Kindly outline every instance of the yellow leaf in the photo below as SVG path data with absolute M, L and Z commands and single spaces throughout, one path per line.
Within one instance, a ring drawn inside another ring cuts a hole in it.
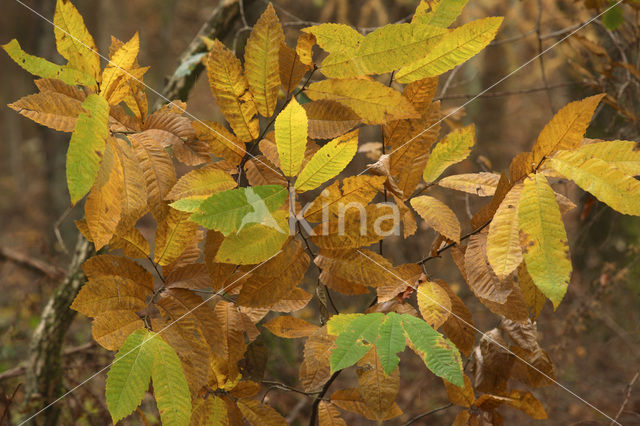
M 314 189 L 336 176 L 347 166 L 354 156 L 357 151 L 358 141 L 358 130 L 351 132 L 332 140 L 317 151 L 300 173 L 296 180 L 295 186 L 296 190 L 302 192 Z
M 308 70 L 307 65 L 303 64 L 295 50 L 289 47 L 282 41 L 279 51 L 279 74 L 281 83 L 285 93 L 286 94 L 292 93 Z
M 305 29 L 314 33 L 318 39 L 318 44 L 331 54 L 322 63 L 320 69 L 326 76 L 336 78 L 343 78 L 369 74 L 380 74 L 392 71 L 421 58 L 425 51 L 430 50 L 446 30 L 428 25 L 404 23 L 389 25 L 379 28 L 362 38 L 355 35 L 341 26 L 329 27 L 338 31 L 331 36 L 330 42 L 325 42 L 325 37 L 329 38 L 327 34 L 319 38 L 313 28 Z M 346 48 L 344 44 L 336 43 L 343 34 L 353 40 L 353 44 Z
M 586 131 L 596 108 L 599 103 L 605 94 L 599 94 L 579 101 L 575 101 L 568 104 L 561 109 L 556 114 L 540 133 L 533 149 L 533 155 L 532 162 L 537 165 L 546 157 L 559 150 L 569 150 L 579 146 Z
M 113 250 L 122 248 L 124 255 L 132 258 L 139 258 L 146 259 L 150 252 L 150 246 L 148 242 L 140 232 L 136 228 L 132 227 L 126 230 L 122 230 L 117 229 L 112 239 L 109 243 L 110 248 Z
M 428 77 L 439 75 L 465 62 L 474 56 L 487 46 L 494 38 L 503 20 L 503 17 L 489 17 L 465 24 L 444 35 L 438 43 L 422 58 L 401 68 L 396 75 L 396 80 L 400 83 L 407 83 Z
M 512 273 L 522 261 L 522 250 L 520 246 L 518 219 L 518 207 L 523 187 L 521 183 L 513 187 L 505 197 L 496 212 L 491 222 L 487 239 L 487 258 L 493 270 L 499 279 L 503 279 Z
M 412 206 L 425 221 L 428 225 L 444 236 L 453 241 L 459 244 L 460 238 L 460 224 L 454 212 L 448 206 L 437 199 L 429 196 L 421 196 L 410 199 L 410 202 Z
M 417 118 L 418 115 L 410 102 L 397 91 L 378 82 L 367 79 L 353 78 L 355 79 L 329 79 L 313 83 L 309 87 L 305 92 L 312 100 L 320 100 L 325 99 L 337 101 L 350 108 L 367 124 L 382 124 L 389 121 L 407 118 Z
M 356 371 L 358 380 L 358 389 L 365 403 L 375 417 L 380 421 L 387 418 L 387 414 L 392 407 L 399 391 L 400 379 L 399 368 L 395 368 L 392 373 L 386 376 L 375 348 L 373 348 L 358 362 Z
M 307 142 L 307 130 L 308 128 L 306 111 L 293 97 L 290 102 L 278 116 L 275 121 L 275 136 L 281 169 L 285 175 L 290 177 L 297 175 L 304 159 L 304 155 Z
M 525 180 L 518 211 L 521 244 L 527 269 L 535 284 L 552 302 L 556 309 L 566 292 L 571 274 L 572 265 L 569 256 L 569 250 L 566 233 L 554 192 L 543 175 L 539 174 L 532 174 Z
M 626 175 L 635 176 L 640 175 L 640 151 L 638 142 L 630 141 L 617 140 L 615 141 L 595 141 L 582 146 L 575 151 L 577 151 L 589 158 L 593 157 L 598 158 L 607 162 L 614 166 Z
M 445 28 L 449 27 L 461 13 L 468 0 L 421 0 L 412 19 L 412 22 L 419 22 Z M 427 8 L 429 8 L 430 12 L 427 12 Z
M 486 172 L 480 172 L 478 173 L 453 175 L 445 177 L 438 181 L 438 185 L 447 188 L 465 192 L 482 197 L 493 196 L 497 187 L 500 176 L 499 174 Z
M 303 32 L 310 36 L 314 37 L 313 42 L 317 42 L 318 46 L 331 53 L 323 62 L 328 64 L 339 61 L 353 55 L 364 38 L 360 33 L 350 26 L 342 24 L 326 23 L 302 29 Z M 304 38 L 302 46 L 314 46 L 309 38 Z M 298 40 L 298 47 L 301 46 L 302 35 Z M 307 63 L 304 59 L 303 63 L 310 65 L 310 58 Z M 303 57 L 299 49 L 297 48 L 299 56 Z M 347 64 L 354 68 L 353 64 Z M 348 66 L 345 63 L 343 67 Z
M 310 138 L 319 139 L 328 139 L 340 136 L 360 123 L 360 118 L 348 107 L 343 105 L 336 101 L 328 100 L 321 100 L 308 103 L 303 106 L 306 111 L 308 120 L 308 132 Z
M 110 139 L 103 155 L 101 166 L 92 189 L 89 193 L 85 205 L 85 214 L 88 228 L 91 234 L 96 250 L 100 250 L 104 246 L 112 239 L 122 215 L 122 193 L 124 189 L 122 166 L 116 153 L 117 148 Z
M 464 407 L 469 407 L 473 404 L 475 400 L 475 396 L 473 386 L 468 376 L 464 375 L 463 377 L 464 381 L 464 387 L 459 387 L 451 383 L 444 379 L 443 380 L 447 393 L 449 399 L 453 404 Z
M 197 169 L 191 171 L 181 177 L 166 196 L 166 199 L 174 201 L 171 206 L 182 211 L 196 211 L 198 203 L 203 201 L 214 193 L 235 188 L 237 185 L 236 181 L 227 173 L 217 168 L 212 163 L 207 166 Z M 196 208 L 188 208 L 193 205 Z
M 63 93 L 52 91 L 46 91 L 41 93 L 26 96 L 8 105 L 22 115 L 38 123 L 59 131 L 69 132 L 73 131 L 78 116 L 85 111 L 82 107 L 82 100 L 71 97 Z
M 329 276 L 339 279 L 354 283 L 363 286 L 368 286 L 377 287 L 385 285 L 390 285 L 401 280 L 395 277 L 395 273 L 387 272 L 393 270 L 393 266 L 390 261 L 378 254 L 369 250 L 363 249 L 361 250 L 321 250 L 313 262 L 322 270 L 322 274 L 325 278 Z
M 549 160 L 549 166 L 554 170 L 567 178 L 572 180 L 584 190 L 589 192 L 601 201 L 621 213 L 631 215 L 640 215 L 640 183 L 634 178 L 625 174 L 613 165 L 595 157 L 589 158 L 577 151 L 560 151 Z
M 206 62 L 210 86 L 217 103 L 231 127 L 241 142 L 248 142 L 258 137 L 259 133 L 259 123 L 256 116 L 257 111 L 253 96 L 249 90 L 248 82 L 242 71 L 242 67 L 238 58 L 219 41 L 215 40 L 211 51 L 207 57 Z
M 166 195 L 167 195 L 176 182 L 176 175 L 172 160 L 160 144 L 145 132 L 141 132 L 130 136 L 133 148 L 143 173 L 147 192 L 147 202 L 152 214 L 159 224 L 168 213 L 169 208 L 165 200 Z
M 118 87 L 130 78 L 131 73 L 138 79 L 142 77 L 142 71 L 137 71 L 133 73 L 131 71 L 135 64 L 139 50 L 139 37 L 137 31 L 132 38 L 118 49 L 112 56 L 108 65 L 103 71 L 102 75 L 100 95 L 107 99 L 112 106 L 120 102 L 127 95 L 122 93 L 114 96 L 118 91 Z M 136 69 L 141 70 L 141 68 Z
M 246 76 L 258 113 L 265 117 L 269 117 L 273 114 L 277 101 L 277 97 L 280 87 L 279 64 L 279 52 L 281 44 L 284 40 L 284 35 L 278 18 L 272 4 L 268 3 L 267 7 L 254 26 L 245 47 L 245 64 Z
M 314 35 L 309 33 L 301 33 L 297 40 L 296 47 L 296 52 L 301 62 L 305 65 L 309 67 L 313 67 L 313 53 L 312 49 L 316 42 L 316 39 Z
M 433 282 L 426 281 L 419 284 L 417 288 L 417 299 L 420 312 L 423 318 L 432 328 L 437 329 L 445 323 L 449 317 L 452 310 L 452 303 L 448 294 L 444 288 Z
M 83 18 L 71 2 L 67 0 L 58 0 L 56 6 L 53 22 L 57 48 L 58 52 L 69 61 L 69 66 L 79 70 L 97 79 L 100 72 L 100 60 L 94 40 L 84 24 Z
M 445 139 L 437 144 L 430 155 L 423 173 L 423 179 L 428 183 L 435 181 L 448 167 L 465 159 L 469 154 L 475 142 L 475 126 L 471 125 L 460 129 L 457 129 L 447 135 Z
M 339 215 L 346 210 L 347 206 L 359 204 L 365 206 L 374 198 L 377 193 L 382 191 L 383 184 L 386 179 L 384 176 L 379 176 L 359 175 L 345 178 L 344 180 L 335 182 L 324 190 L 316 199 L 312 201 L 305 207 L 304 214 L 305 219 L 311 222 L 322 222 L 328 219 L 330 215 Z
M 316 325 L 299 318 L 288 316 L 279 316 L 264 324 L 264 327 L 277 336 L 287 338 L 298 338 L 311 336 L 319 327 Z
M 194 238 L 197 230 L 197 224 L 189 220 L 191 214 L 187 212 L 181 212 L 174 209 L 170 209 L 168 214 L 163 221 L 158 224 L 156 231 L 154 254 L 154 262 L 163 266 L 168 265 L 178 258 L 184 251 Z

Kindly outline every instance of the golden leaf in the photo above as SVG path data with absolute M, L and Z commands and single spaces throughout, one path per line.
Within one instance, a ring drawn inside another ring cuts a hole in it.
M 481 395 L 475 403 L 476 406 L 486 411 L 490 411 L 496 408 L 500 405 L 507 405 L 520 410 L 535 419 L 546 419 L 547 415 L 542 404 L 538 401 L 534 395 L 526 391 L 512 390 L 504 396 L 492 395 L 487 394 Z
M 237 401 L 237 405 L 245 419 L 251 426 L 277 426 L 288 425 L 285 419 L 273 408 L 256 400 L 248 399 L 242 399 Z
M 453 291 L 445 282 L 438 280 L 434 281 L 447 292 L 451 302 L 451 310 L 452 314 L 442 326 L 442 330 L 448 339 L 452 341 L 459 350 L 464 354 L 468 356 L 470 354 L 475 342 L 475 331 L 473 327 L 474 323 L 470 312 L 459 297 Z
M 369 250 L 364 249 L 360 250 L 321 250 L 313 262 L 321 269 L 323 277 L 328 278 L 329 276 L 364 286 L 378 287 L 384 285 L 389 285 L 398 281 L 394 274 L 387 272 L 393 269 L 391 262 L 382 256 Z
M 449 317 L 452 310 L 452 303 L 450 298 L 445 289 L 436 283 L 426 281 L 419 284 L 416 290 L 419 309 L 421 314 L 424 319 L 432 328 L 437 329 L 445 323 Z
M 572 102 L 562 108 L 543 129 L 540 133 L 533 149 L 533 155 L 532 162 L 537 165 L 546 157 L 559 150 L 567 150 L 575 148 L 579 146 L 592 118 L 594 111 L 605 94 L 600 94 L 583 99 L 584 100 Z
M 289 316 L 279 316 L 264 324 L 264 327 L 268 329 L 272 333 L 280 337 L 289 338 L 295 338 L 308 337 L 315 333 L 319 328 L 318 326 L 302 319 Z
M 219 123 L 213 122 L 199 122 L 195 121 L 191 123 L 195 130 L 197 139 L 208 143 L 211 151 L 215 156 L 222 158 L 235 166 L 240 163 L 246 152 L 244 148 L 244 144 L 240 142 L 236 136 L 227 130 L 224 126 Z
M 364 401 L 358 389 L 352 388 L 348 388 L 346 389 L 338 390 L 331 395 L 331 402 L 341 408 L 361 415 L 370 420 L 379 420 L 377 416 L 372 412 Z M 386 412 L 381 420 L 388 420 L 396 417 L 402 415 L 402 411 L 396 403 L 394 402 L 387 413 Z
M 69 61 L 69 66 L 85 73 L 97 80 L 100 72 L 100 60 L 94 40 L 85 25 L 82 16 L 71 2 L 66 0 L 57 0 L 53 23 L 57 49 L 60 54 Z
M 536 319 L 539 315 L 547 300 L 545 295 L 537 288 L 532 279 L 524 264 L 520 264 L 518 268 L 518 282 L 523 295 L 523 297 L 531 313 L 532 318 Z
M 303 33 L 299 35 L 296 45 L 296 52 L 300 59 L 302 63 L 309 67 L 313 67 L 313 54 L 312 49 L 316 42 L 316 37 L 312 34 L 307 33 Z
M 397 224 L 397 211 L 390 204 L 369 204 L 363 209 L 358 208 L 355 212 L 353 208 L 346 210 L 342 217 L 332 218 L 327 222 L 316 226 L 313 231 L 315 235 L 311 236 L 312 241 L 320 248 L 341 250 L 342 249 L 358 248 L 372 244 L 395 232 Z
M 464 387 L 459 387 L 451 383 L 444 379 L 443 380 L 447 393 L 449 399 L 452 404 L 459 406 L 466 407 L 470 407 L 475 401 L 474 389 L 468 376 L 463 374 L 464 383 Z
M 382 185 L 386 179 L 382 176 L 376 176 L 361 175 L 348 177 L 341 181 L 336 181 L 325 189 L 318 197 L 308 204 L 304 211 L 304 215 L 305 219 L 311 222 L 325 222 L 331 214 L 338 216 L 346 211 L 347 206 L 352 205 L 360 205 L 365 206 L 374 198 L 377 193 L 382 191 Z
M 255 102 L 258 113 L 265 117 L 269 117 L 273 114 L 277 101 L 277 96 L 280 89 L 279 60 L 280 47 L 284 40 L 284 35 L 278 18 L 272 4 L 268 3 L 267 8 L 254 25 L 246 44 L 244 58 L 247 81 Z
M 107 99 L 110 105 L 116 105 L 126 97 L 128 93 L 128 87 L 124 83 L 131 78 L 139 80 L 148 68 L 134 68 L 139 50 L 139 37 L 137 31 L 132 38 L 127 42 L 123 44 L 111 55 L 109 65 L 103 70 L 100 91 L 100 95 Z
M 219 169 L 214 164 L 210 164 L 204 167 L 190 171 L 181 177 L 166 196 L 166 200 L 173 200 L 172 207 L 184 211 L 197 211 L 198 202 L 203 201 L 214 193 L 235 188 L 237 185 L 236 181 L 227 173 Z
M 303 106 L 306 111 L 308 120 L 308 129 L 309 137 L 317 139 L 328 139 L 337 137 L 348 131 L 361 122 L 357 114 L 350 108 L 334 100 L 321 100 L 308 103 Z
M 318 82 L 312 83 L 305 92 L 312 100 L 335 100 L 350 108 L 367 124 L 382 124 L 389 121 L 407 118 L 417 118 L 418 115 L 409 101 L 398 92 L 378 82 L 366 79 L 352 78 L 354 79 L 329 79 Z
M 112 239 L 122 215 L 122 202 L 121 198 L 124 187 L 122 166 L 116 153 L 117 149 L 113 140 L 108 139 L 99 172 L 92 189 L 89 193 L 85 205 L 85 214 L 87 225 L 97 251 Z
M 144 176 L 140 167 L 134 151 L 130 145 L 125 141 L 121 139 L 112 139 L 115 148 L 117 143 L 116 153 L 121 164 L 123 179 L 122 193 L 119 195 L 122 200 L 122 218 L 119 225 L 120 232 L 117 234 L 127 234 L 126 230 L 134 225 L 148 210 L 146 189 L 144 185 Z M 141 240 L 134 236 L 136 242 Z
M 330 402 L 324 401 L 320 401 L 318 408 L 318 416 L 319 426 L 347 426 L 346 422 L 342 418 L 338 409 Z
M 119 349 L 131 333 L 136 330 L 144 327 L 144 323 L 137 314 L 130 310 L 114 310 L 112 311 L 106 311 L 94 319 L 92 326 L 92 336 L 97 343 L 106 349 L 114 351 Z
M 259 133 L 259 124 L 256 116 L 257 112 L 253 97 L 249 89 L 248 81 L 242 72 L 242 67 L 238 58 L 219 41 L 215 40 L 212 48 L 206 60 L 209 81 L 211 89 L 217 103 L 231 127 L 241 142 L 248 142 L 258 137 Z
M 518 220 L 518 207 L 523 187 L 521 183 L 514 186 L 505 197 L 496 212 L 491 222 L 487 238 L 486 248 L 487 258 L 493 270 L 499 279 L 503 279 L 512 273 L 521 263 L 523 258 L 520 243 Z
M 253 271 L 251 276 L 243 285 L 238 298 L 238 304 L 251 307 L 269 307 L 291 292 L 301 281 L 309 265 L 310 260 L 300 242 L 292 238 L 282 249 L 280 253 Z
M 596 140 L 582 146 L 576 150 L 589 158 L 594 157 L 603 160 L 617 168 L 623 173 L 630 176 L 635 176 L 640 175 L 640 151 L 638 148 L 638 142 L 618 140 L 614 141 L 602 141 Z
M 494 195 L 500 176 L 499 174 L 486 172 L 480 172 L 478 173 L 454 175 L 445 177 L 438 181 L 438 185 L 447 188 L 456 190 L 483 197 Z
M 158 225 L 156 230 L 154 254 L 154 262 L 163 266 L 168 265 L 175 261 L 185 250 L 193 240 L 196 235 L 197 228 L 197 224 L 189 220 L 190 213 L 186 212 L 181 212 L 171 208 L 168 213 Z
M 24 116 L 40 124 L 59 131 L 72 132 L 75 126 L 78 115 L 84 112 L 81 100 L 56 91 L 45 91 L 40 93 L 26 96 L 8 105 L 8 106 Z
M 460 224 L 454 212 L 448 206 L 437 199 L 429 196 L 421 196 L 410 199 L 410 202 L 412 206 L 425 221 L 427 224 L 438 232 L 454 242 L 459 243 L 460 239 Z

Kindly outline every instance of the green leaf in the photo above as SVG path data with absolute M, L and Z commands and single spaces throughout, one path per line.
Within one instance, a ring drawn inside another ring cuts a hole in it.
M 81 85 L 93 87 L 96 85 L 95 79 L 89 75 L 68 66 L 61 66 L 53 63 L 41 58 L 28 54 L 22 50 L 18 41 L 14 39 L 2 47 L 16 63 L 31 74 L 44 78 L 58 79 L 69 85 Z
M 520 240 L 527 269 L 535 284 L 545 296 L 551 300 L 556 309 L 566 292 L 571 274 L 572 267 L 569 255 L 569 251 L 566 233 L 555 194 L 544 175 L 536 173 L 530 175 L 525 179 L 518 208 L 518 217 L 520 233 Z
M 274 220 L 271 213 L 283 206 L 288 194 L 286 188 L 278 185 L 266 185 L 244 188 L 239 188 L 215 193 L 200 204 L 199 211 L 191 216 L 191 220 L 209 229 L 215 229 L 227 236 L 233 232 L 237 232 L 249 224 L 261 224 L 270 225 Z
M 602 20 L 603 23 L 608 29 L 613 31 L 618 29 L 624 22 L 624 18 L 622 10 L 619 5 L 615 5 L 615 6 L 607 10 L 607 12 L 603 15 Z M 610 0 L 609 3 L 610 6 L 616 3 L 614 1 Z
M 467 61 L 486 47 L 494 38 L 503 20 L 503 17 L 489 17 L 468 23 L 443 36 L 440 42 L 434 47 L 421 59 L 401 68 L 396 75 L 396 81 L 400 83 L 408 83 L 425 78 L 440 75 Z
M 268 217 L 272 219 L 264 224 L 256 224 L 248 225 L 238 232 L 227 236 L 223 241 L 216 255 L 215 260 L 222 263 L 241 264 L 256 264 L 266 260 L 278 253 L 289 237 L 287 218 L 287 211 L 280 210 Z
M 428 368 L 435 374 L 459 386 L 463 386 L 464 384 L 462 369 L 461 356 L 455 345 L 432 328 L 423 320 L 408 314 L 401 315 L 402 325 L 406 336 L 410 341 L 413 349 L 423 360 Z
M 177 355 L 171 346 L 163 340 L 160 335 L 145 344 L 154 355 L 154 360 L 152 370 L 153 387 L 156 400 L 162 423 L 166 425 L 189 425 L 191 413 L 191 399 L 189 387 L 182 368 L 181 362 Z M 156 335 L 152 332 L 147 332 L 151 335 Z
M 436 145 L 429 157 L 423 173 L 423 179 L 428 183 L 435 181 L 448 167 L 461 161 L 467 158 L 475 142 L 475 126 L 471 125 L 460 129 L 457 129 L 447 135 L 445 139 Z
M 399 315 L 392 312 L 386 315 L 381 313 L 363 314 L 339 314 L 332 317 L 327 324 L 327 332 L 331 335 L 337 335 L 336 346 L 330 357 L 331 370 L 336 371 L 351 366 L 358 361 L 375 345 L 380 360 L 386 374 L 390 374 L 397 366 L 400 360 L 397 354 L 405 348 L 405 336 L 410 340 L 413 350 L 422 357 L 426 365 L 434 374 L 460 386 L 463 384 L 462 367 L 460 354 L 453 344 L 432 328 L 423 320 L 408 314 Z
M 353 319 L 338 336 L 336 340 L 336 347 L 333 351 L 330 358 L 330 366 L 332 372 L 348 367 L 354 364 L 364 356 L 371 348 L 371 344 L 375 344 L 378 337 L 378 330 L 385 316 L 383 313 L 371 313 L 373 314 L 362 315 L 354 317 Z M 332 317 L 329 323 L 336 317 L 340 317 L 340 314 Z
M 280 168 L 286 176 L 295 176 L 299 171 L 304 159 L 304 155 L 307 142 L 308 130 L 308 124 L 306 111 L 294 98 L 290 102 L 277 117 L 274 125 L 275 131 L 276 144 L 280 162 Z
M 405 339 L 401 322 L 399 315 L 394 312 L 391 312 L 386 315 L 385 320 L 380 327 L 379 332 L 379 337 L 376 344 L 377 353 L 386 375 L 389 375 L 399 365 L 399 358 L 397 354 L 405 349 Z
M 330 141 L 315 153 L 311 159 L 300 173 L 295 184 L 295 188 L 301 192 L 314 189 L 330 179 L 336 176 L 347 166 L 354 156 L 357 151 L 358 145 L 358 130 L 355 130 Z
M 130 334 L 118 352 L 107 376 L 106 385 L 106 403 L 114 423 L 131 414 L 142 401 L 148 388 L 154 362 L 154 355 L 150 345 L 145 344 L 156 336 L 145 329 L 139 329 Z
M 89 94 L 81 106 L 88 112 L 79 115 L 70 141 L 66 159 L 66 169 L 67 181 L 72 204 L 74 204 L 87 194 L 91 188 L 98 174 L 103 153 L 109 133 L 108 125 L 109 105 L 105 99 L 95 94 Z

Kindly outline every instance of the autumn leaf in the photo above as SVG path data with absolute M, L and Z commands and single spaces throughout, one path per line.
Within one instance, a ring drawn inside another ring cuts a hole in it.
M 421 0 L 412 19 L 412 22 L 419 22 L 445 28 L 449 27 L 456 19 L 460 15 L 468 0 L 436 0 L 432 1 L 426 0 Z M 427 12 L 427 8 L 429 8 L 430 12 Z
M 423 179 L 428 183 L 432 182 L 438 178 L 442 172 L 452 165 L 464 160 L 469 154 L 475 142 L 475 127 L 471 125 L 452 132 L 442 141 L 437 144 L 430 155 L 423 173 Z
M 520 238 L 527 269 L 537 287 L 551 300 L 555 309 L 559 305 L 566 292 L 572 270 L 566 233 L 554 192 L 543 175 L 537 174 L 532 174 L 525 180 L 518 211 Z
M 518 208 L 523 187 L 523 184 L 517 184 L 507 194 L 498 208 L 491 222 L 487 239 L 487 258 L 498 278 L 503 279 L 514 271 L 522 261 L 522 249 L 520 245 L 520 233 L 518 223 Z
M 304 154 L 307 143 L 307 128 L 308 130 L 307 118 L 305 110 L 294 98 L 290 102 L 277 117 L 274 125 L 277 150 L 279 158 L 280 168 L 286 176 L 293 176 L 297 175 L 304 159 Z
M 447 188 L 465 192 L 482 197 L 493 196 L 495 192 L 500 176 L 499 174 L 484 172 L 478 172 L 480 173 L 463 174 L 448 176 L 439 180 L 437 185 Z
M 319 327 L 304 320 L 299 318 L 288 316 L 279 316 L 264 324 L 265 329 L 266 328 L 274 334 L 280 337 L 289 338 L 293 338 L 308 337 L 314 333 Z
M 100 72 L 100 60 L 94 40 L 85 25 L 82 17 L 72 3 L 66 0 L 58 0 L 56 6 L 53 22 L 56 42 L 58 52 L 68 61 L 68 66 L 81 71 L 97 80 Z
M 460 242 L 460 224 L 454 212 L 448 206 L 437 199 L 429 196 L 421 196 L 410 199 L 411 205 L 425 221 L 431 227 L 449 239 L 455 242 Z

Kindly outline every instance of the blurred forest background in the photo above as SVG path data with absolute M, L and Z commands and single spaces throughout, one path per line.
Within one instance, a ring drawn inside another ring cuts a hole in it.
M 43 308 L 64 275 L 71 255 L 78 234 L 72 221 L 81 215 L 81 209 L 68 210 L 64 163 L 69 135 L 39 127 L 5 105 L 34 91 L 33 78 L 0 53 L 0 321 L 0 425 L 20 413 L 29 340 Z M 566 219 L 575 271 L 566 297 L 555 313 L 548 303 L 538 320 L 541 343 L 555 364 L 558 381 L 611 416 L 619 411 L 622 424 L 640 424 L 640 382 L 627 391 L 640 366 L 640 252 L 638 219 L 619 215 L 565 183 L 567 193 L 578 206 Z M 478 142 L 471 157 L 455 170 L 459 173 L 486 170 L 502 171 L 516 153 L 530 149 L 540 129 L 563 104 L 604 90 L 609 95 L 597 113 L 587 136 L 595 138 L 640 140 L 640 72 L 638 67 L 640 42 L 638 9 L 626 2 L 576 34 L 531 63 L 445 121 L 448 126 L 476 123 Z M 484 52 L 440 79 L 439 97 L 448 113 L 555 43 L 608 6 L 608 2 L 593 0 L 470 0 L 458 23 L 499 14 L 506 19 L 496 39 Z M 126 41 L 137 30 L 141 41 L 140 64 L 152 66 L 144 81 L 159 92 L 179 64 L 180 55 L 218 4 L 217 0 L 75 0 L 102 54 L 107 53 L 111 34 Z M 273 2 L 291 45 L 301 28 L 315 22 L 337 22 L 353 25 L 363 32 L 410 17 L 417 0 L 277 0 Z M 0 44 L 16 37 L 27 52 L 57 61 L 52 25 L 14 0 L 1 1 Z M 88 319 L 78 315 L 67 333 L 63 348 L 64 386 L 69 390 L 112 361 L 113 355 L 93 344 Z M 389 424 L 402 424 L 420 413 L 446 405 L 447 399 L 439 380 L 427 373 L 417 358 L 407 352 L 401 360 L 416 368 L 403 368 L 398 403 L 405 413 Z M 104 373 L 62 400 L 60 424 L 102 424 L 108 417 L 104 401 Z M 604 418 L 557 385 L 535 390 L 549 414 L 548 424 L 604 424 Z M 271 349 L 265 379 L 278 375 L 288 384 L 297 385 L 297 365 L 302 356 L 300 341 L 278 339 L 265 331 L 264 342 Z M 499 320 L 473 298 L 447 253 L 428 264 L 430 275 L 448 280 L 471 309 L 477 328 L 489 331 Z M 428 253 L 435 234 L 424 228 L 405 243 L 391 239 L 384 240 L 385 254 L 400 262 L 416 261 Z M 310 402 L 306 396 L 274 389 L 265 398 L 294 424 L 307 424 Z M 188 110 L 201 120 L 222 120 L 205 78 L 201 77 L 189 95 Z M 458 193 L 441 191 L 465 224 L 483 201 Z M 239 17 L 223 41 L 240 52 L 248 34 Z M 459 409 L 452 406 L 414 424 L 450 424 Z M 252 24 L 265 8 L 264 0 L 244 0 L 247 23 Z M 51 20 L 55 0 L 24 0 L 25 4 Z M 502 410 L 507 424 L 528 424 L 536 422 L 511 409 Z M 354 299 L 333 295 L 340 311 L 348 312 Z M 317 307 L 313 302 L 299 315 L 317 323 Z M 371 160 L 359 153 L 349 172 L 358 172 Z M 380 141 L 379 131 L 364 132 L 360 141 Z M 343 374 L 337 382 L 355 381 L 355 374 Z M 56 223 L 65 247 L 55 236 Z M 124 424 L 139 424 L 135 415 Z M 149 92 L 151 103 L 158 98 Z

